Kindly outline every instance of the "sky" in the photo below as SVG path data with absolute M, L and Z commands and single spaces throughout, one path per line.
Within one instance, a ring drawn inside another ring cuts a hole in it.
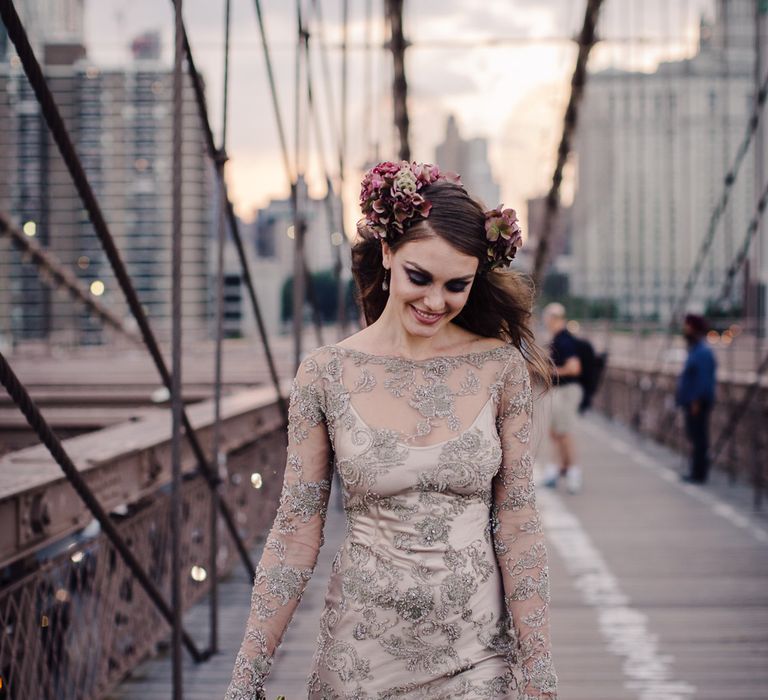
M 524 199 L 546 192 L 550 180 L 577 49 L 573 40 L 582 25 L 585 0 L 405 0 L 404 32 L 411 45 L 406 56 L 412 158 L 433 162 L 435 145 L 442 140 L 448 115 L 455 114 L 463 137 L 487 137 L 493 171 L 500 184 L 504 204 L 524 210 Z M 227 183 L 238 214 L 248 221 L 269 199 L 285 197 L 289 186 L 279 145 L 253 0 L 232 0 L 232 18 Z M 380 160 L 396 160 L 397 149 L 391 122 L 391 59 L 381 48 L 384 41 L 383 0 L 349 0 L 348 141 L 345 204 L 349 222 L 356 220 L 359 179 L 366 164 L 378 154 Z M 604 41 L 594 48 L 589 66 L 595 70 L 618 66 L 652 71 L 660 60 L 683 57 L 694 52 L 700 14 L 712 15 L 714 0 L 606 0 L 598 30 Z M 86 0 L 85 38 L 89 57 L 99 65 L 123 65 L 130 61 L 129 45 L 132 38 L 145 30 L 161 31 L 164 61 L 172 64 L 172 3 L 158 0 Z M 329 104 L 338 118 L 340 110 L 341 0 L 303 0 L 305 20 L 309 25 L 315 100 L 321 114 L 325 158 L 336 175 L 336 128 L 331 124 Z M 213 125 L 221 133 L 224 1 L 184 0 L 184 14 L 196 62 L 205 78 Z M 295 66 L 296 4 L 287 0 L 261 0 L 292 164 L 295 157 Z M 303 166 L 313 195 L 320 196 L 325 190 L 316 138 L 300 139 Z M 322 34 L 328 46 L 330 89 L 323 79 L 319 38 Z M 314 9 L 321 7 L 322 24 Z

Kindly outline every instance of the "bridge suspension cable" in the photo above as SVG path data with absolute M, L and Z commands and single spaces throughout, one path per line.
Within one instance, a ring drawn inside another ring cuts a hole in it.
M 284 124 L 281 113 L 273 67 L 263 14 L 260 0 L 253 0 L 256 12 L 260 35 L 262 51 L 266 69 L 272 103 L 285 171 L 289 182 L 292 186 L 295 178 L 291 165 Z
M 743 267 L 747 260 L 751 245 L 759 231 L 761 222 L 768 202 L 768 184 L 763 190 L 740 246 L 728 267 L 722 286 L 717 298 L 712 302 L 714 307 L 722 308 L 731 295 L 734 282 L 737 274 Z
M 100 206 L 58 108 L 14 5 L 13 0 L 0 0 L 0 15 L 39 103 L 45 120 L 66 165 L 76 189 L 87 212 L 131 311 L 138 324 L 141 335 L 166 388 L 171 392 L 171 376 L 154 333 L 112 236 Z M 206 456 L 186 412 L 182 410 L 182 421 L 187 439 L 195 455 L 200 470 L 209 486 L 213 488 L 219 479 L 211 470 Z M 220 502 L 220 512 L 231 535 L 246 569 L 253 575 L 255 571 L 250 555 L 239 534 L 230 509 L 225 503 Z
M 768 354 L 765 354 L 754 372 L 754 377 L 752 381 L 747 387 L 743 397 L 732 412 L 714 444 L 711 458 L 713 462 L 717 461 L 725 446 L 732 442 L 733 438 L 736 433 L 736 429 L 761 387 L 763 377 L 768 371 Z M 759 464 L 754 466 L 759 468 Z
M 576 125 L 578 114 L 578 106 L 587 77 L 586 67 L 590 52 L 595 43 L 597 23 L 602 0 L 587 0 L 583 24 L 578 40 L 579 50 L 575 69 L 572 77 L 570 98 L 565 113 L 563 131 L 557 154 L 557 160 L 550 189 L 546 197 L 544 219 L 535 254 L 532 275 L 535 286 L 539 289 L 548 259 L 550 240 L 559 206 L 561 185 L 563 177 L 563 170 L 571 150 L 571 141 Z
M 71 270 L 63 264 L 53 254 L 17 228 L 4 213 L 0 212 L 0 235 L 9 237 L 14 246 L 24 255 L 28 256 L 38 269 L 41 279 L 55 289 L 64 289 L 77 301 L 83 305 L 86 309 L 133 342 L 143 346 L 142 340 L 132 331 L 127 328 L 119 317 L 109 308 L 97 301 Z
M 217 225 L 216 248 L 216 288 L 214 322 L 215 345 L 214 356 L 214 419 L 212 441 L 213 462 L 217 475 L 222 476 L 222 471 L 226 466 L 226 455 L 221 453 L 221 410 L 223 373 L 224 295 L 224 258 L 227 224 L 227 196 L 223 171 L 226 164 L 222 162 L 219 167 L 222 171 L 221 176 L 217 178 Z M 209 555 L 209 565 L 211 572 L 211 579 L 209 591 L 209 648 L 213 654 L 218 650 L 218 554 L 219 548 L 218 503 L 220 496 L 218 486 L 210 491 L 211 503 L 209 525 L 210 546 Z M 231 0 L 224 0 L 224 41 L 222 105 L 222 118 L 219 153 L 226 153 L 228 120 L 229 90 L 230 39 L 231 31 Z
M 411 155 L 409 136 L 409 116 L 407 106 L 407 91 L 408 87 L 404 64 L 407 45 L 403 30 L 403 8 L 404 0 L 385 0 L 385 4 L 390 32 L 390 48 L 393 60 L 393 79 L 392 88 L 394 125 L 399 138 L 399 146 L 398 159 L 410 161 Z
M 659 378 L 665 356 L 673 343 L 673 334 L 680 321 L 680 317 L 688 302 L 707 259 L 713 249 L 713 244 L 720 222 L 727 207 L 742 164 L 762 119 L 768 90 L 768 73 L 762 83 L 749 118 L 744 136 L 740 143 L 731 166 L 724 179 L 724 185 L 719 198 L 710 216 L 706 234 L 700 246 L 693 266 L 689 273 L 680 295 L 674 304 L 669 323 L 666 341 L 660 344 L 651 371 L 651 384 L 645 394 L 649 396 Z M 739 250 L 726 272 L 724 282 L 715 304 L 718 307 L 730 294 L 735 276 L 745 263 L 751 242 L 759 230 L 759 226 L 768 201 L 768 185 L 761 194 Z M 666 425 L 671 428 L 672 423 L 666 420 Z
M 762 83 L 751 114 L 748 120 L 746 131 L 738 148 L 731 166 L 724 177 L 723 188 L 711 213 L 706 234 L 701 243 L 694 262 L 684 284 L 680 295 L 674 303 L 670 323 L 670 331 L 674 330 L 681 314 L 688 302 L 698 280 L 707 258 L 712 249 L 713 242 L 717 233 L 719 224 L 727 207 L 744 159 L 747 154 L 762 119 L 768 90 L 768 73 Z
M 285 172 L 291 191 L 290 197 L 294 223 L 294 241 L 296 261 L 294 268 L 294 365 L 298 366 L 301 359 L 301 330 L 299 326 L 305 295 L 305 283 L 313 313 L 313 321 L 318 343 L 322 345 L 322 332 L 312 278 L 306 274 L 303 245 L 304 241 L 305 223 L 300 211 L 298 187 L 300 143 L 300 100 L 299 77 L 304 27 L 301 17 L 301 0 L 297 0 L 296 82 L 295 89 L 296 108 L 295 125 L 295 171 L 291 166 L 291 162 L 284 123 L 280 106 L 269 43 L 260 0 L 254 2 L 273 109 Z
M 328 122 L 331 133 L 331 141 L 338 160 L 338 165 L 340 176 L 343 172 L 342 129 L 336 127 L 341 124 L 336 113 L 335 101 L 328 54 L 329 50 L 325 35 L 322 5 L 322 0 L 312 0 L 312 5 L 315 21 L 315 25 L 311 35 L 317 39 L 313 43 L 319 47 L 321 73 L 323 77 L 323 81 Z M 343 37 L 341 46 L 342 52 L 346 54 L 346 36 Z M 345 96 L 341 95 L 342 121 L 344 110 Z M 346 33 L 346 17 L 343 17 L 343 32 Z M 308 76 L 308 84 L 312 82 L 311 77 Z M 342 77 L 345 71 L 342 67 Z
M 267 333 L 257 296 L 237 217 L 229 195 L 223 171 L 227 158 L 226 151 L 217 147 L 209 116 L 203 83 L 196 66 L 186 27 L 183 25 L 183 36 L 187 69 L 191 80 L 201 125 L 208 153 L 215 166 L 218 184 L 223 192 L 223 200 L 230 232 L 239 260 L 244 282 L 264 350 L 270 376 L 277 395 L 277 399 L 283 418 L 287 423 L 287 405 L 281 391 L 279 379 L 270 346 Z M 279 117 L 279 105 L 276 111 Z
M 29 424 L 61 469 L 77 494 L 99 523 L 103 531 L 138 582 L 168 624 L 172 626 L 174 619 L 174 611 L 168 604 L 121 535 L 110 516 L 103 508 L 77 467 L 44 417 L 4 355 L 0 351 L 0 381 Z M 195 661 L 202 661 L 206 656 L 197 649 L 194 641 L 188 633 L 182 631 L 181 640 Z
M 332 149 L 336 156 L 338 170 L 335 189 L 325 158 L 319 109 L 315 107 L 312 94 L 311 50 L 307 47 L 307 84 L 310 118 L 313 122 L 320 162 L 326 186 L 326 207 L 334 258 L 334 272 L 337 288 L 337 318 L 339 339 L 344 337 L 346 330 L 346 287 L 344 282 L 342 252 L 349 243 L 346 233 L 343 201 L 347 136 L 348 34 L 348 0 L 342 0 L 342 21 L 340 113 L 340 122 L 336 116 L 335 99 L 328 55 L 329 51 L 325 36 L 321 0 L 312 0 L 316 28 L 308 33 L 307 41 L 316 34 L 319 50 L 328 123 L 331 134 Z M 341 242 L 334 242 L 334 232 L 341 234 Z M 338 211 L 334 208 L 337 203 Z
M 182 67 L 185 55 L 185 34 L 182 16 L 183 0 L 174 0 L 174 54 L 172 78 L 172 175 L 171 198 L 172 220 L 171 243 L 171 360 L 172 364 L 170 397 L 171 411 L 171 488 L 170 511 L 171 547 L 171 603 L 173 610 L 171 654 L 172 658 L 172 690 L 173 700 L 183 700 L 183 675 L 181 646 L 182 632 L 182 597 L 181 566 L 182 506 L 181 500 L 182 474 L 181 458 L 182 428 L 181 414 L 183 409 L 182 380 L 182 218 L 182 179 L 183 77 Z M 220 476 L 215 472 L 216 482 Z

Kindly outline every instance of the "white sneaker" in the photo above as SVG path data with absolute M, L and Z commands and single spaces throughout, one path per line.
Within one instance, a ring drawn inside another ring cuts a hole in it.
M 556 487 L 560 471 L 557 465 L 550 463 L 545 466 L 543 477 L 543 486 L 550 488 L 554 488 Z
M 582 487 L 582 471 L 580 467 L 573 464 L 568 470 L 565 477 L 566 481 L 566 487 L 569 493 L 574 494 L 579 492 Z

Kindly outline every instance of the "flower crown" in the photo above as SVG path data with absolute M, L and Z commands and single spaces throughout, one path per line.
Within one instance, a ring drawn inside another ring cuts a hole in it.
M 424 187 L 440 180 L 452 182 L 461 186 L 459 176 L 452 173 L 441 173 L 436 165 L 403 161 L 399 163 L 382 162 L 367 171 L 362 181 L 360 197 L 360 205 L 365 218 L 366 228 L 375 238 L 391 241 L 403 234 L 405 225 L 417 217 L 428 218 L 432 205 L 420 192 Z M 493 269 L 509 265 L 522 243 L 521 229 L 515 210 L 501 206 L 485 212 L 485 233 L 488 259 L 486 269 Z

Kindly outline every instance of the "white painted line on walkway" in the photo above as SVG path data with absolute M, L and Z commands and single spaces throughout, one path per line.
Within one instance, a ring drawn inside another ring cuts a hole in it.
M 583 421 L 582 426 L 588 431 L 592 432 L 593 436 L 608 442 L 610 448 L 623 455 L 627 455 L 637 464 L 655 473 L 666 481 L 673 484 L 694 499 L 710 507 L 712 512 L 737 527 L 746 531 L 761 543 L 768 543 L 768 530 L 738 511 L 730 504 L 710 491 L 703 490 L 702 487 L 680 481 L 678 473 L 639 451 L 638 447 L 614 435 L 608 435 L 606 430 L 587 421 Z
M 609 442 L 613 450 L 620 453 L 625 455 L 630 454 L 631 451 L 625 442 L 613 436 L 609 437 Z
M 659 650 L 659 638 L 649 630 L 647 615 L 631 606 L 629 599 L 621 590 L 619 583 L 577 518 L 567 509 L 563 502 L 554 492 L 544 489 L 537 495 L 548 539 L 560 555 L 576 589 L 580 591 L 585 602 L 596 609 L 599 627 L 609 651 L 623 659 L 622 669 L 626 679 L 624 687 L 637 695 L 638 700 L 685 700 L 696 694 L 696 687 L 685 681 L 675 680 L 672 671 L 674 657 L 670 654 L 661 654 Z

